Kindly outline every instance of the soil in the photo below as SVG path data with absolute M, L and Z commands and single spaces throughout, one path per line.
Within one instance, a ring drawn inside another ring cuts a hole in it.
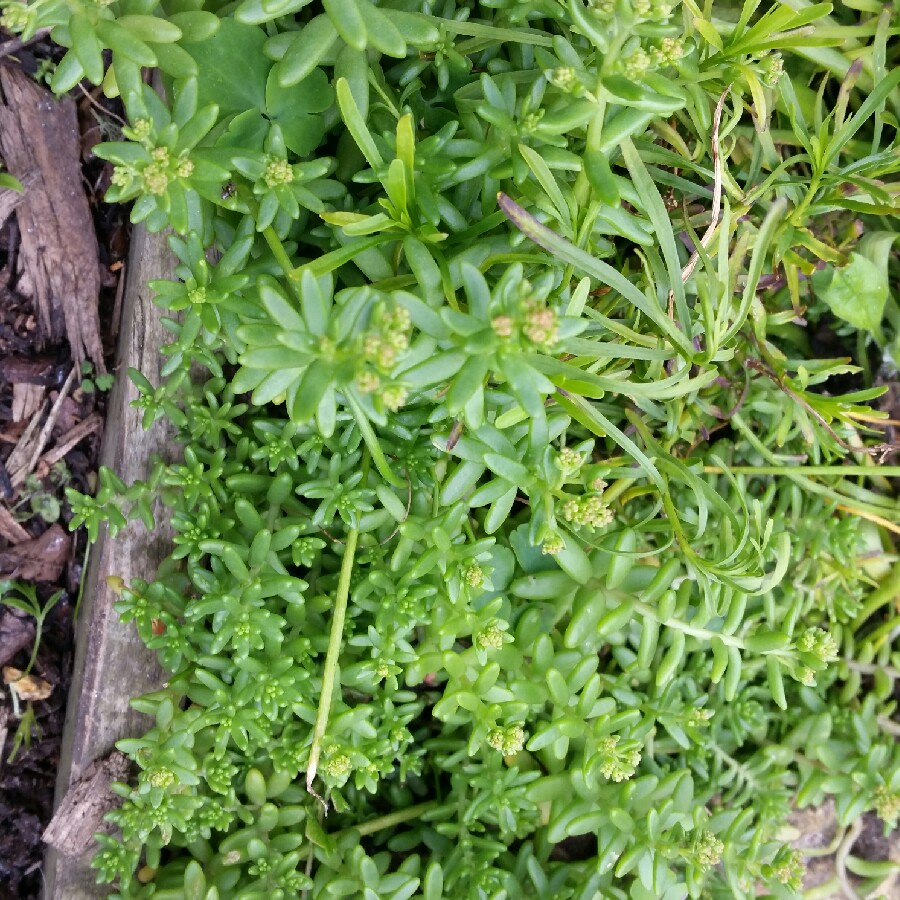
M 84 273 L 97 274 L 90 295 L 78 298 L 79 307 L 57 310 L 67 317 L 100 322 L 94 351 L 83 342 L 73 350 L 72 332 L 43 323 L 36 273 L 20 225 L 28 219 L 21 211 L 6 218 L 0 202 L 0 580 L 32 584 L 39 607 L 55 601 L 40 630 L 38 651 L 28 679 L 15 680 L 27 668 L 36 637 L 34 617 L 0 602 L 0 770 L 0 900 L 36 900 L 43 895 L 41 868 L 46 849 L 41 837 L 52 815 L 60 749 L 74 653 L 73 630 L 86 547 L 84 533 L 69 534 L 70 511 L 64 489 L 94 492 L 106 397 L 93 380 L 111 363 L 116 338 L 115 321 L 129 238 L 127 210 L 103 204 L 102 197 L 109 180 L 109 166 L 93 157 L 90 150 L 98 141 L 116 137 L 121 110 L 98 94 L 73 91 L 62 144 L 50 148 L 55 166 L 80 178 L 79 209 L 60 209 L 52 195 L 53 215 L 29 221 L 29 238 L 51 270 L 72 247 L 58 248 L 60 221 L 92 221 L 96 235 L 64 242 L 79 247 L 79 257 L 67 260 L 85 284 Z M 59 55 L 46 40 L 11 53 L 10 37 L 0 30 L 0 102 L 13 117 L 21 110 L 10 109 L 10 78 L 36 75 L 43 61 Z M 40 147 L 32 150 L 37 172 L 17 170 L 0 152 L 0 161 L 32 191 L 52 191 L 51 178 L 39 172 Z M 73 358 L 92 357 L 94 361 L 76 365 Z M 34 440 L 43 428 L 47 432 L 39 446 Z M 8 118 L 4 123 L 5 137 L 10 138 Z M 19 596 L 13 589 L 5 595 L 14 600 Z M 34 141 L 33 131 L 21 140 Z

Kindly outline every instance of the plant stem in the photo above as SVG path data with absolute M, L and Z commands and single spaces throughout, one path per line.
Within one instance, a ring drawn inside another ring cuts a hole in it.
M 893 530 L 900 531 L 899 527 L 881 515 L 895 511 L 893 501 L 889 500 L 882 505 L 859 500 L 824 485 L 819 484 L 804 475 L 803 467 L 781 467 L 782 473 L 807 491 L 827 498 L 848 511 L 869 518 L 877 515 L 882 523 Z M 773 454 L 754 433 L 749 423 L 744 420 L 741 414 L 735 413 L 730 421 L 742 433 L 748 442 L 752 446 L 766 459 L 777 466 L 777 460 Z
M 336 833 L 335 837 L 354 832 L 364 837 L 418 818 L 424 813 L 438 806 L 438 800 L 431 800 L 408 808 L 395 811 L 357 826 L 346 828 Z
M 766 476 L 789 475 L 797 474 L 805 476 L 822 475 L 867 476 L 880 477 L 900 477 L 900 466 L 879 466 L 875 464 L 869 465 L 796 466 L 779 465 L 763 466 L 729 466 L 728 471 L 734 474 L 742 474 Z M 714 466 L 704 466 L 704 472 L 714 474 L 721 474 L 725 471 L 722 467 Z
M 336 678 L 349 596 L 350 584 L 359 532 L 359 528 L 354 528 L 349 531 L 345 544 L 345 549 L 340 571 L 324 668 L 322 686 L 314 729 L 306 780 L 307 791 L 318 799 L 327 811 L 327 802 L 315 792 L 313 785 L 316 777 L 322 742 L 327 728 Z
M 814 172 L 810 181 L 807 192 L 790 217 L 790 223 L 797 227 L 802 227 L 802 218 L 808 208 L 811 204 L 819 188 L 821 180 L 821 176 L 818 172 Z
M 881 665 L 874 663 L 865 663 L 854 660 L 844 659 L 839 661 L 846 665 L 851 671 L 855 671 L 864 675 L 874 675 L 879 672 L 883 672 L 893 680 L 900 680 L 900 670 L 890 665 Z
M 900 594 L 900 564 L 895 564 L 887 576 L 871 594 L 855 619 L 852 627 L 853 633 L 857 632 L 866 621 L 878 610 L 883 606 L 897 599 Z
M 288 280 L 288 281 L 296 292 L 296 282 L 295 267 L 287 253 L 283 244 L 271 225 L 261 232 L 272 253 Z
M 365 837 L 419 818 L 425 813 L 439 806 L 439 800 L 428 801 L 378 817 L 360 825 L 342 829 L 330 835 L 336 841 L 342 837 L 351 834 L 356 834 L 361 837 Z M 307 865 L 307 875 L 311 874 L 311 865 L 316 855 L 311 852 L 306 859 Z
M 350 407 L 375 466 L 382 478 L 390 484 L 396 487 L 403 487 L 405 482 L 391 470 L 377 437 L 364 410 L 352 393 L 347 391 L 344 395 Z
M 621 592 L 614 592 L 614 596 L 618 595 L 624 602 L 628 602 L 638 613 L 647 618 L 657 621 L 660 625 L 683 632 L 686 635 L 697 638 L 708 643 L 717 637 L 726 645 L 735 647 L 741 650 L 746 649 L 743 640 L 733 635 L 728 635 L 708 629 L 691 625 L 678 619 L 670 619 L 662 620 L 654 607 L 641 601 L 636 601 Z

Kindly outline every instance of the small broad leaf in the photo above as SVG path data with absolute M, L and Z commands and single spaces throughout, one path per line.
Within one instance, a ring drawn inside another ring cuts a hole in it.
M 317 114 L 329 108 L 333 101 L 333 92 L 325 74 L 321 69 L 315 69 L 299 83 L 286 87 L 279 82 L 277 70 L 273 69 L 268 78 L 266 86 L 266 114 L 269 120 L 280 125 L 287 148 L 301 157 L 311 153 L 319 144 L 325 132 L 324 120 Z
M 229 18 L 222 20 L 219 30 L 204 41 L 185 45 L 185 49 L 197 63 L 199 88 L 198 106 L 218 103 L 221 117 L 225 117 L 252 109 L 264 110 L 266 106 L 266 83 L 271 63 L 262 52 L 267 36 L 257 25 L 243 24 Z
M 889 288 L 886 273 L 870 260 L 858 253 L 851 253 L 849 265 L 835 270 L 833 280 L 821 293 L 822 298 L 835 315 L 859 329 L 870 332 L 877 337 L 881 332 L 881 322 Z

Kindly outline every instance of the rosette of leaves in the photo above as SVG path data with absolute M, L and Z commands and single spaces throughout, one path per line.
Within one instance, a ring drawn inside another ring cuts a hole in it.
M 191 81 L 192 87 L 181 94 L 180 102 L 170 111 L 150 88 L 142 85 L 142 92 L 131 96 L 130 112 L 133 117 L 132 127 L 123 133 L 131 142 L 102 143 L 93 148 L 96 155 L 115 163 L 108 198 L 120 202 L 136 199 L 131 215 L 132 221 L 145 221 L 150 230 L 157 231 L 170 224 L 181 234 L 193 229 L 200 230 L 204 221 L 203 198 L 217 195 L 229 172 L 198 146 L 210 132 L 218 119 L 219 111 L 215 104 L 199 107 L 197 81 Z
M 238 336 L 244 345 L 239 357 L 240 368 L 231 385 L 236 392 L 252 391 L 253 402 L 258 405 L 274 402 L 285 403 L 291 420 L 299 424 L 314 418 L 322 434 L 329 437 L 335 431 L 339 396 L 367 417 L 382 420 L 386 410 L 395 410 L 405 403 L 406 388 L 393 377 L 410 344 L 411 314 L 394 296 L 377 294 L 368 288 L 348 289 L 334 296 L 331 276 L 317 279 L 306 269 L 297 284 L 298 305 L 291 301 L 274 280 L 264 278 L 258 283 L 259 315 L 239 329 Z
M 199 235 L 192 231 L 184 241 L 174 236 L 169 238 L 169 246 L 179 261 L 174 274 L 181 280 L 156 280 L 149 284 L 155 293 L 154 302 L 171 312 L 184 313 L 177 322 L 178 342 L 163 350 L 174 357 L 163 368 L 163 375 L 168 375 L 181 364 L 196 341 L 219 351 L 222 343 L 219 339 L 221 330 L 233 331 L 237 323 L 236 310 L 240 304 L 237 295 L 250 279 L 240 271 L 245 264 L 252 246 L 252 239 L 245 234 L 243 241 L 236 236 L 230 247 L 214 265 L 208 261 Z
M 202 9 L 202 2 L 195 0 L 169 5 L 128 0 L 40 0 L 34 3 L 4 3 L 2 18 L 3 27 L 30 40 L 38 29 L 50 27 L 53 41 L 69 49 L 56 68 L 51 82 L 54 90 L 65 93 L 83 79 L 103 86 L 108 95 L 126 98 L 141 92 L 141 67 L 156 67 L 172 77 L 189 77 L 196 74 L 196 66 L 179 42 L 200 41 L 215 33 L 221 21 L 214 13 Z M 103 56 L 105 50 L 112 50 L 112 65 L 107 69 Z

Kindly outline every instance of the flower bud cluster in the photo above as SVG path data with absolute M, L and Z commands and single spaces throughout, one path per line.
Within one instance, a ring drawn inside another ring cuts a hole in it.
M 269 157 L 264 170 L 262 178 L 268 188 L 273 189 L 291 184 L 294 180 L 294 170 L 286 160 L 275 157 Z
M 823 664 L 835 661 L 838 657 L 838 645 L 834 638 L 825 630 L 818 628 L 808 628 L 800 637 L 797 642 L 797 648 L 803 653 L 809 654 Z
M 31 25 L 33 17 L 33 12 L 26 4 L 18 2 L 8 3 L 0 17 L 0 27 L 13 34 L 23 33 Z
M 706 870 L 712 868 L 720 863 L 725 848 L 723 843 L 713 832 L 704 830 L 697 837 L 692 846 L 692 853 L 697 864 L 701 869 Z
M 521 315 L 515 317 L 508 314 L 501 314 L 492 318 L 491 326 L 496 336 L 504 340 L 514 339 L 518 335 L 526 343 L 547 351 L 552 350 L 559 338 L 559 325 L 557 313 L 545 304 L 535 299 L 525 300 Z
M 356 378 L 356 387 L 364 394 L 376 394 L 382 407 L 394 412 L 405 404 L 408 394 L 407 389 L 399 384 L 384 383 L 383 376 L 388 375 L 395 366 L 401 353 L 408 348 L 411 334 L 411 316 L 404 307 L 397 306 L 389 310 L 383 310 L 373 317 L 372 327 L 363 340 L 362 352 L 364 363 Z
M 800 891 L 803 885 L 803 881 L 806 871 L 802 855 L 799 851 L 785 848 L 785 850 L 777 855 L 771 867 L 771 874 L 777 881 L 795 891 Z
M 110 182 L 115 186 L 124 189 L 130 188 L 136 181 L 140 182 L 141 193 L 157 196 L 164 196 L 172 182 L 178 178 L 190 178 L 194 172 L 194 163 L 185 155 L 174 157 L 166 146 L 160 146 L 150 149 L 151 161 L 137 166 L 114 166 Z M 137 135 L 144 135 L 144 139 L 151 134 L 151 125 L 147 119 L 139 119 L 132 130 Z
M 562 507 L 562 515 L 565 520 L 577 526 L 583 526 L 591 528 L 601 528 L 613 521 L 614 514 L 611 508 L 604 503 L 601 494 L 589 494 L 578 498 L 573 497 L 565 502 Z
M 554 533 L 545 537 L 541 546 L 541 550 L 544 555 L 556 556 L 565 549 L 565 542 L 561 535 Z
M 776 87 L 783 73 L 783 59 L 780 53 L 776 52 L 767 55 L 762 58 L 759 65 L 760 74 L 764 83 L 769 87 Z
M 602 739 L 599 744 L 599 752 L 601 756 L 600 772 L 604 777 L 615 782 L 620 782 L 630 779 L 634 774 L 641 760 L 641 753 L 635 741 L 627 741 L 620 747 L 620 737 L 616 735 L 611 735 Z
M 874 808 L 877 815 L 888 825 L 892 828 L 896 827 L 898 819 L 900 816 L 900 792 L 891 791 L 886 785 L 879 785 L 874 792 Z
M 525 744 L 525 731 L 520 725 L 511 725 L 495 728 L 489 733 L 487 741 L 490 746 L 506 757 L 513 756 L 521 751 Z
M 498 650 L 502 648 L 504 640 L 504 632 L 500 626 L 500 622 L 496 619 L 492 619 L 480 630 L 474 636 L 474 640 L 477 647 L 482 650 Z

